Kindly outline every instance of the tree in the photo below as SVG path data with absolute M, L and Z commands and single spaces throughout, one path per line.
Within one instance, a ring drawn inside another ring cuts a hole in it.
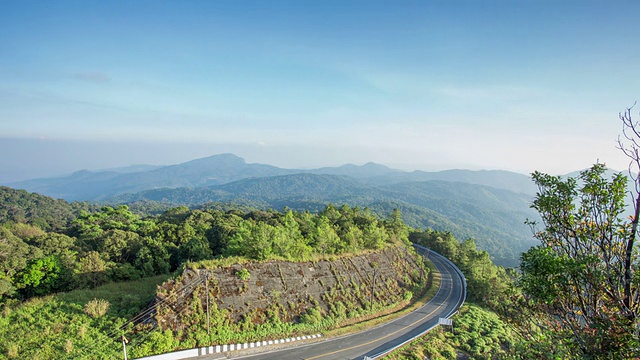
M 188 241 L 180 245 L 178 249 L 179 258 L 179 262 L 190 261 L 199 261 L 213 258 L 213 255 L 208 245 L 208 243 L 201 239 L 193 238 Z
M 342 249 L 342 244 L 340 238 L 331 224 L 329 219 L 323 216 L 319 216 L 317 219 L 317 223 L 316 228 L 312 236 L 312 244 L 314 251 L 323 254 L 338 254 Z
M 385 244 L 389 237 L 384 227 L 379 227 L 377 221 L 373 221 L 373 222 L 365 226 L 363 230 L 364 242 L 364 246 L 369 249 L 379 249 L 383 248 Z
M 141 245 L 139 235 L 134 232 L 116 229 L 103 232 L 98 236 L 96 240 L 98 247 L 98 252 L 107 260 L 119 263 L 131 262 Z
M 75 243 L 75 239 L 63 234 L 51 232 L 28 239 L 28 244 L 33 246 L 41 250 L 45 256 L 52 255 L 58 255 L 62 258 L 66 257 L 70 258 L 68 263 L 75 261 L 75 253 L 74 249 Z
M 104 261 L 98 252 L 92 251 L 85 256 L 79 259 L 74 270 L 76 275 L 75 280 L 79 287 L 94 287 L 107 282 L 108 278 L 107 274 L 110 264 Z
M 293 212 L 288 210 L 281 221 L 283 225 L 276 226 L 273 235 L 273 242 L 272 246 L 275 254 L 286 259 L 300 259 L 309 254 L 310 252 L 306 239 L 303 237 L 298 224 L 295 219 Z
M 27 267 L 17 274 L 14 283 L 21 293 L 28 297 L 48 294 L 60 289 L 60 288 L 66 280 L 59 259 L 55 256 L 51 255 L 43 258 L 32 260 Z
M 164 245 L 160 240 L 147 237 L 142 239 L 142 246 L 136 255 L 136 258 L 133 265 L 145 276 L 151 276 L 157 274 L 162 274 L 170 272 L 170 254 Z
M 591 168 L 581 172 L 579 177 L 566 179 L 537 172 L 532 176 L 539 189 L 532 206 L 540 214 L 544 228 L 538 231 L 535 222 L 528 222 L 534 228 L 534 236 L 541 241 L 541 245 L 534 247 L 521 256 L 522 276 L 519 283 L 529 304 L 544 320 L 543 324 L 579 358 L 629 358 L 638 356 L 638 278 L 638 254 L 635 245 L 640 197 L 636 197 L 636 207 L 633 215 L 628 218 L 624 217 L 627 178 L 621 174 L 615 174 L 607 181 L 605 164 L 595 164 Z
M 396 207 L 389 216 L 384 223 L 387 230 L 390 236 L 394 242 L 399 242 L 408 243 L 409 227 L 403 222 L 401 213 Z
M 207 231 L 206 236 L 209 241 L 209 245 L 215 255 L 222 253 L 227 246 L 228 239 L 234 234 L 238 227 L 238 224 L 244 220 L 241 217 L 232 213 L 223 213 L 219 211 L 214 211 L 213 214 L 214 219 L 211 228 Z
M 254 222 L 245 220 L 240 223 L 238 228 L 234 235 L 229 240 L 228 245 L 224 253 L 227 256 L 244 256 L 251 259 L 264 260 L 268 258 L 272 255 L 272 241 L 274 229 L 272 226 L 264 222 L 252 223 Z
M 100 237 L 104 232 L 112 230 L 118 230 L 145 234 L 155 228 L 155 225 L 148 221 L 142 221 L 136 214 L 132 213 L 126 205 L 121 205 L 115 208 L 107 206 L 103 207 L 99 212 L 92 213 L 82 212 L 72 224 L 67 234 L 78 239 L 78 244 L 86 254 L 91 251 L 100 251 L 101 241 Z
M 14 277 L 15 273 L 25 268 L 28 260 L 38 256 L 31 253 L 35 250 L 18 237 L 14 236 L 12 232 L 4 227 L 0 227 L 0 274 L 1 274 L 8 278 Z

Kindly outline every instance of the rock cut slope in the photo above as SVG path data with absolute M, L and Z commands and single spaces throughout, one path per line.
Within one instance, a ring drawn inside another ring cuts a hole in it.
M 179 278 L 167 282 L 160 287 L 156 299 L 156 303 L 167 303 L 171 305 L 160 308 L 156 317 L 159 325 L 165 329 L 188 331 L 191 327 L 201 325 L 196 319 L 202 319 L 202 314 L 193 313 L 206 308 L 206 292 L 208 288 L 210 304 L 216 304 L 212 317 L 236 323 L 249 319 L 255 325 L 270 321 L 297 323 L 313 309 L 324 316 L 338 316 L 353 317 L 371 306 L 372 299 L 379 307 L 401 302 L 427 276 L 423 269 L 421 257 L 403 247 L 392 247 L 387 249 L 360 255 L 353 255 L 331 260 L 304 262 L 271 261 L 262 263 L 246 263 L 211 269 L 193 268 L 185 270 Z M 189 289 L 190 295 L 183 296 L 184 289 Z

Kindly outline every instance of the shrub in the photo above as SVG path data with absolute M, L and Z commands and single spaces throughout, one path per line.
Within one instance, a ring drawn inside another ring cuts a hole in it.
M 249 280 L 250 276 L 250 272 L 247 269 L 243 268 L 236 272 L 236 276 L 240 279 L 244 281 L 245 281 Z
M 84 305 L 84 312 L 88 315 L 94 318 L 98 318 L 104 316 L 110 307 L 110 303 L 106 300 L 102 299 L 95 299 L 95 298 Z
M 321 311 L 317 307 L 313 307 L 308 310 L 306 314 L 304 314 L 301 318 L 301 322 L 307 324 L 313 325 L 318 324 L 323 320 L 323 316 Z

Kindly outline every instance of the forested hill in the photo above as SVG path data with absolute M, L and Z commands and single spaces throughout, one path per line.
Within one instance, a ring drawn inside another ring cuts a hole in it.
M 49 230 L 56 231 L 66 228 L 73 219 L 75 219 L 80 210 L 89 210 L 93 207 L 85 203 L 74 203 L 70 204 L 66 201 L 62 200 L 57 200 L 50 197 L 28 192 L 23 190 L 18 190 L 7 187 L 0 186 L 0 224 L 9 222 L 18 223 L 24 223 L 34 225 L 44 230 Z
M 320 211 L 328 203 L 367 207 L 384 218 L 396 208 L 402 211 L 404 222 L 415 228 L 429 228 L 450 232 L 460 239 L 473 238 L 481 249 L 487 250 L 498 264 L 512 267 L 517 266 L 519 253 L 529 248 L 533 243 L 531 229 L 524 223 L 526 219 L 534 219 L 538 216 L 529 207 L 531 196 L 481 185 L 441 181 L 407 182 L 399 184 L 385 185 L 366 184 L 344 176 L 304 174 L 289 175 L 243 180 L 221 185 L 192 189 L 187 188 L 150 190 L 134 194 L 123 195 L 109 200 L 111 204 L 123 204 L 144 201 L 164 202 L 175 206 L 184 205 L 193 207 L 211 202 L 232 202 L 267 209 L 280 209 L 287 207 L 296 210 Z

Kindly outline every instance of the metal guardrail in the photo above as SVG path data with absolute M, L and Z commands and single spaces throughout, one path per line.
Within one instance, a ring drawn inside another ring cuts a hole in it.
M 414 243 L 413 245 L 415 249 L 423 252 L 422 255 L 428 257 L 432 254 L 439 257 L 439 258 L 447 263 L 453 268 L 455 269 L 456 273 L 460 278 L 463 284 L 463 288 L 462 295 L 458 301 L 458 303 L 453 311 L 452 311 L 444 317 L 448 319 L 455 315 L 465 302 L 467 295 L 467 285 L 465 276 L 455 264 L 447 258 L 440 254 L 428 248 Z M 363 359 L 375 359 L 383 356 L 411 342 L 429 332 L 440 325 L 439 324 L 435 324 L 419 334 L 397 345 L 371 356 L 364 356 Z

